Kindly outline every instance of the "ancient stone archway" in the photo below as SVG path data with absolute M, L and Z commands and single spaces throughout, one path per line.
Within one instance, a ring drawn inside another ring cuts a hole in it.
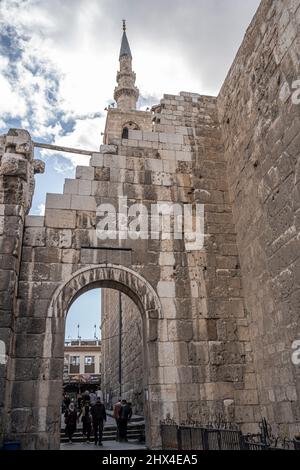
M 150 316 L 157 318 L 161 317 L 162 313 L 160 301 L 154 289 L 141 275 L 126 267 L 120 265 L 108 264 L 101 264 L 90 267 L 86 267 L 76 272 L 62 285 L 55 292 L 49 308 L 49 316 L 60 317 L 66 314 L 72 302 L 86 290 L 97 286 L 115 288 L 125 293 L 133 299 L 148 320 Z
M 75 272 L 68 280 L 58 287 L 53 296 L 48 309 L 45 337 L 43 349 L 43 357 L 58 361 L 63 357 L 64 341 L 64 335 L 65 321 L 68 310 L 75 299 L 88 290 L 98 287 L 116 289 L 128 295 L 137 305 L 142 317 L 143 331 L 143 354 L 144 376 L 146 441 L 149 446 L 155 445 L 153 436 L 158 434 L 159 421 L 155 423 L 149 409 L 149 404 L 147 398 L 149 394 L 149 354 L 148 345 L 157 339 L 158 323 L 162 316 L 162 311 L 160 301 L 154 289 L 141 275 L 124 266 L 111 264 L 102 264 L 86 267 Z M 52 420 L 57 424 L 52 439 L 54 447 L 59 446 L 60 428 L 58 416 L 60 412 L 61 387 L 51 387 L 51 379 L 42 383 L 40 393 L 51 397 L 52 402 L 57 401 L 57 409 L 51 409 L 51 405 L 46 412 L 49 420 L 53 419 L 53 412 L 56 417 Z M 63 365 L 61 360 L 60 369 L 62 370 Z

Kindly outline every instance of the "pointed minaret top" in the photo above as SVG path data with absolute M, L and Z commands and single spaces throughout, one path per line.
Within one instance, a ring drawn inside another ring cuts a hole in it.
M 123 56 L 129 56 L 131 59 L 132 57 L 131 52 L 129 44 L 126 33 L 126 20 L 123 20 L 123 34 L 122 39 L 120 52 L 119 57 L 120 58 Z

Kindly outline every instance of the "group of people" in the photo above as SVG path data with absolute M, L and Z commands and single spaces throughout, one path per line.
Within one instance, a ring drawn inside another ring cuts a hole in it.
M 69 403 L 69 397 L 64 397 L 63 404 L 65 409 L 64 414 L 65 426 L 65 432 L 68 437 L 70 443 L 72 443 L 72 439 L 77 427 L 77 424 L 81 418 L 83 428 L 83 433 L 86 438 L 87 442 L 90 442 L 92 431 L 93 429 L 95 446 L 96 445 L 102 446 L 102 439 L 104 423 L 106 420 L 106 411 L 101 399 L 101 395 L 96 393 L 89 393 L 87 390 L 83 395 L 79 394 L 75 403 L 74 400 Z
M 63 397 L 62 406 L 62 413 L 64 413 L 68 408 L 71 403 L 73 403 L 75 408 L 77 409 L 77 411 L 81 410 L 83 403 L 88 400 L 91 406 L 95 405 L 98 397 L 102 402 L 102 393 L 99 386 L 98 386 L 97 390 L 89 392 L 90 391 L 85 391 L 82 395 L 80 391 L 77 395 L 75 399 L 70 397 L 68 393 L 64 393 Z
M 65 432 L 71 444 L 73 437 L 80 419 L 82 423 L 82 430 L 87 442 L 91 442 L 91 436 L 93 431 L 95 445 L 103 446 L 102 440 L 104 424 L 107 418 L 105 407 L 101 400 L 101 391 L 97 389 L 96 393 L 86 391 L 83 395 L 79 394 L 75 400 L 70 398 L 68 395 L 64 395 L 63 402 L 63 407 L 65 426 Z M 115 419 L 117 429 L 116 440 L 122 442 L 127 442 L 127 427 L 132 415 L 132 404 L 124 399 L 119 399 L 113 408 L 113 418 Z
M 120 398 L 113 408 L 113 416 L 116 422 L 117 430 L 117 434 L 116 439 L 120 442 L 127 442 L 127 426 L 132 416 L 132 408 L 131 403 L 125 400 Z

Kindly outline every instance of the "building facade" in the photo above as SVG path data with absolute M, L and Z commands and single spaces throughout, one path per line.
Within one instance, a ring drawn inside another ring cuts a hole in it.
M 86 385 L 101 386 L 101 365 L 102 361 L 101 354 L 101 342 L 97 340 L 71 340 L 65 342 L 64 353 L 64 386 L 71 384 L 80 387 Z
M 138 308 L 142 320 L 143 384 L 147 445 L 152 448 L 161 447 L 160 420 L 169 417 L 179 421 L 191 418 L 207 423 L 222 415 L 225 420 L 235 422 L 246 432 L 257 432 L 259 420 L 266 416 L 275 433 L 290 437 L 300 430 L 300 367 L 295 352 L 299 339 L 300 175 L 299 167 L 300 109 L 297 85 L 300 74 L 299 45 L 300 0 L 262 0 L 218 97 L 182 92 L 178 95 L 164 95 L 160 103 L 148 112 L 136 110 L 137 90 L 135 86 L 131 51 L 124 31 L 120 56 L 120 69 L 115 97 L 118 107 L 108 110 L 104 144 L 91 157 L 89 167 L 77 167 L 75 178 L 66 180 L 63 194 L 47 194 L 45 217 L 28 216 L 34 188 L 34 173 L 42 171 L 42 164 L 33 158 L 33 143 L 27 131 L 12 129 L 0 139 L 1 249 L 0 332 L 5 348 L 5 363 L 0 365 L 2 439 L 20 439 L 23 449 L 53 449 L 59 446 L 60 414 L 59 406 L 62 383 L 65 316 L 75 297 L 93 286 L 116 289 L 129 296 Z M 105 203 L 116 208 L 125 197 L 129 206 L 139 204 L 151 211 L 152 205 L 161 202 L 181 205 L 204 205 L 204 245 L 195 249 L 191 237 L 162 237 L 153 229 L 153 237 L 124 238 L 124 227 L 111 225 L 111 230 L 117 237 L 103 240 L 97 231 Z

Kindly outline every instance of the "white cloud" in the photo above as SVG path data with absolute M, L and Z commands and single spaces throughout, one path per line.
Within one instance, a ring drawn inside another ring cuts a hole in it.
M 102 139 L 100 131 L 104 126 L 105 118 L 96 117 L 98 118 L 77 119 L 75 122 L 74 130 L 66 135 L 56 135 L 54 142 L 55 144 L 61 146 L 81 149 L 95 151 L 95 152 L 99 151 L 99 146 Z M 64 153 L 61 155 L 70 160 L 73 166 L 80 165 L 84 166 L 89 164 L 89 157 L 87 156 L 76 154 Z M 57 162 L 56 165 L 56 169 L 58 172 L 62 172 L 71 167 L 66 168 L 65 163 Z M 53 151 L 47 150 L 43 150 L 42 153 L 43 156 L 53 155 Z
M 6 27 L 15 28 L 16 35 L 13 39 L 22 51 L 9 82 L 6 74 L 9 64 L 8 57 L 0 57 L 0 117 L 21 117 L 23 125 L 29 129 L 35 139 L 40 138 L 66 146 L 97 149 L 102 140 L 101 133 L 104 129 L 104 118 L 91 118 L 97 113 L 101 113 L 112 99 L 115 84 L 121 35 L 121 18 L 128 16 L 128 35 L 133 55 L 133 67 L 137 74 L 137 84 L 143 96 L 153 97 L 153 105 L 166 93 L 177 93 L 184 90 L 207 94 L 216 94 L 225 76 L 246 28 L 260 0 L 228 0 L 224 2 L 220 0 L 203 0 L 183 2 L 179 0 L 152 1 L 151 10 L 147 1 L 127 0 L 53 0 L 47 2 L 40 0 L 0 0 L 0 30 Z M 85 164 L 87 158 L 64 154 L 73 163 Z M 69 118 L 75 120 L 75 128 L 66 134 L 63 128 Z
M 23 117 L 26 115 L 26 103 L 23 97 L 19 95 L 16 91 L 13 90 L 9 82 L 4 76 L 0 74 L 0 94 L 1 98 L 0 105 L 0 113 L 2 117 L 11 116 L 12 118 Z
M 44 216 L 45 212 L 45 204 L 42 203 L 38 205 L 38 215 L 43 216 Z

